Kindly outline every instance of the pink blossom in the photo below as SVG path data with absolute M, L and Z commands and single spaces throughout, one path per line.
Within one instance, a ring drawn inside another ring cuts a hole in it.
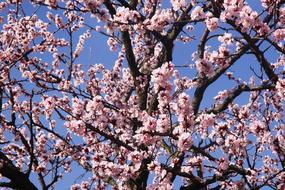
M 218 39 L 219 41 L 227 45 L 231 45 L 233 43 L 232 34 L 230 33 L 226 33 L 222 36 L 219 36 Z
M 283 40 L 284 40 L 285 36 L 285 30 L 283 29 L 279 29 L 275 30 L 272 34 L 273 38 L 274 41 L 279 42 Z
M 259 135 L 263 134 L 264 129 L 265 131 L 265 126 L 263 122 L 259 121 L 254 121 L 250 126 L 250 130 L 255 134 L 258 136 Z
M 184 0 L 171 0 L 172 5 L 174 10 L 177 11 L 185 7 L 186 5 L 186 1 Z
M 62 19 L 59 15 L 55 15 L 55 23 L 58 28 L 62 28 L 63 26 Z
M 162 10 L 158 10 L 156 11 L 154 16 L 149 20 L 144 21 L 144 23 L 148 26 L 146 27 L 150 30 L 156 31 L 163 32 L 163 31 L 167 25 L 168 25 L 174 21 L 174 19 L 172 11 L 169 9 L 164 9 Z
M 101 0 L 84 0 L 84 2 L 86 6 L 89 10 L 94 11 L 100 6 L 102 6 L 100 5 L 104 2 Z
M 159 68 L 153 71 L 152 80 L 154 83 L 154 87 L 157 92 L 160 88 L 164 89 L 168 89 L 169 87 L 169 85 L 167 81 L 169 80 L 174 70 L 173 65 L 174 67 L 173 63 L 169 62 L 167 62 L 163 64 L 162 67 Z
M 192 138 L 190 133 L 183 133 L 179 135 L 179 139 L 177 143 L 177 145 L 180 151 L 184 151 L 190 148 L 193 142 L 192 143 Z
M 229 165 L 229 161 L 226 157 L 222 157 L 219 161 L 218 169 L 224 171 L 228 169 Z
M 147 127 L 148 131 L 155 131 L 156 130 L 157 120 L 154 118 L 150 117 L 149 116 L 145 122 L 144 120 L 144 125 Z
M 57 6 L 57 0 L 45 0 L 48 5 L 53 8 L 56 8 Z
M 75 115 L 81 115 L 84 111 L 84 102 L 81 100 L 77 98 L 74 98 L 72 101 L 72 105 L 73 109 L 72 113 Z
M 169 130 L 170 124 L 170 120 L 168 115 L 166 114 L 161 114 L 158 120 L 157 121 L 157 131 L 163 133 L 167 132 Z
M 91 34 L 89 30 L 87 30 L 84 34 L 80 35 L 79 39 L 79 43 L 78 41 L 76 48 L 74 52 L 74 56 L 75 58 L 79 56 L 80 53 L 83 49 L 84 44 L 86 39 L 91 37 Z
M 107 44 L 109 45 L 110 49 L 110 51 L 116 51 L 116 47 L 117 43 L 115 39 L 110 37 L 109 39 L 108 37 Z
M 131 21 L 133 22 L 137 22 L 137 21 L 140 17 L 139 13 L 137 11 L 131 10 L 128 8 L 122 7 L 118 7 L 117 10 L 116 14 L 114 18 L 114 21 L 122 24 L 129 24 L 127 23 Z M 123 27 L 122 29 L 124 30 Z
M 200 75 L 205 75 L 207 72 L 208 76 L 211 76 L 214 70 L 213 71 L 213 67 L 212 65 L 208 60 L 204 60 L 198 59 L 196 62 L 196 66 L 198 71 Z
M 205 14 L 202 7 L 198 6 L 196 6 L 191 13 L 191 19 L 193 20 L 197 20 L 205 18 Z
M 209 31 L 213 31 L 217 29 L 218 25 L 218 23 L 219 19 L 214 17 L 210 18 L 207 18 L 206 21 L 206 25 L 209 30 Z

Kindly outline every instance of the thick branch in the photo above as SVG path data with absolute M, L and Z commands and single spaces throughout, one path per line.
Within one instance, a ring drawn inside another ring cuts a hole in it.
M 176 22 L 173 26 L 168 32 L 167 38 L 171 41 L 174 41 L 177 37 L 178 35 L 182 30 L 185 25 L 189 23 L 187 22 L 181 22 L 187 17 L 189 12 L 190 12 L 193 7 L 191 3 L 189 3 L 189 4 L 183 12 L 179 17 Z
M 17 189 L 22 190 L 37 190 L 36 186 L 33 184 L 25 174 L 19 171 L 19 169 L 15 166 L 14 165 L 11 160 L 8 159 L 4 153 L 0 151 L 0 160 L 2 164 L 2 167 L 0 167 L 0 173 L 5 177 L 11 180 L 10 185 L 11 185 Z
M 205 92 L 208 86 L 212 84 L 214 82 L 229 68 L 247 51 L 249 50 L 250 46 L 248 45 L 244 45 L 241 49 L 229 58 L 228 62 L 228 66 L 221 68 L 217 69 L 212 77 L 205 79 L 205 78 L 199 81 L 196 89 L 194 93 L 194 97 L 192 101 L 192 105 L 194 113 L 197 114 L 202 100 Z
M 199 59 L 203 59 L 204 55 L 205 47 L 207 40 L 208 36 L 210 32 L 208 29 L 209 28 L 206 28 L 201 38 L 200 42 L 198 46 L 198 55 Z
M 135 81 L 136 79 L 136 77 L 140 76 L 140 73 L 138 68 L 137 65 L 134 53 L 133 54 L 133 50 L 130 37 L 128 31 L 122 31 L 122 38 L 123 42 L 126 52 L 126 56 L 131 73 Z
M 274 83 L 275 83 L 278 81 L 278 77 L 274 72 L 271 66 L 271 65 L 265 57 L 263 52 L 260 50 L 256 44 L 257 40 L 252 38 L 251 37 L 251 36 L 246 33 L 242 32 L 240 28 L 236 26 L 234 22 L 233 21 L 229 21 L 227 22 L 231 25 L 240 33 L 250 46 L 251 49 L 255 55 L 257 59 L 260 63 L 265 72 L 269 79 L 270 80 Z
M 237 88 L 232 91 L 222 103 L 215 105 L 213 109 L 208 111 L 208 113 L 212 113 L 216 114 L 221 112 L 227 109 L 228 105 L 233 102 L 233 100 L 237 97 L 243 92 L 255 91 L 259 91 L 263 90 L 270 89 L 274 88 L 274 85 L 266 84 L 255 87 L 250 87 L 244 84 L 242 84 L 237 87 Z
M 189 172 L 184 172 L 180 171 L 180 169 L 179 168 L 175 168 L 167 166 L 163 164 L 161 164 L 161 167 L 167 171 L 173 173 L 171 174 L 176 175 L 184 177 L 190 179 L 193 183 L 198 184 L 202 184 L 202 179 L 198 178 L 200 177 L 194 176 L 191 172 L 187 173 Z

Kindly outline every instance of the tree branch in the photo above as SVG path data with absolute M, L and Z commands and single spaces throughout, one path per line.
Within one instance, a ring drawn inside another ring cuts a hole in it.
M 10 184 L 17 189 L 22 190 L 38 190 L 37 188 L 29 179 L 25 174 L 19 171 L 19 170 L 5 154 L 1 151 L 0 152 L 0 160 L 2 164 L 2 167 L 0 167 L 0 173 L 5 177 L 11 180 Z
M 195 114 L 197 114 L 199 110 L 200 104 L 203 98 L 205 92 L 209 85 L 210 85 L 214 82 L 229 68 L 246 52 L 250 49 L 250 45 L 246 44 L 237 52 L 228 58 L 228 66 L 217 69 L 212 77 L 208 78 L 204 78 L 199 81 L 196 89 L 194 93 L 194 96 L 192 102 L 192 107 Z
M 275 86 L 276 85 L 266 84 L 255 87 L 250 87 L 244 84 L 241 84 L 231 92 L 223 102 L 223 103 L 215 105 L 214 104 L 214 108 L 208 111 L 208 113 L 212 113 L 216 114 L 221 112 L 227 109 L 228 105 L 233 102 L 233 100 L 237 97 L 243 92 L 255 91 L 259 91 L 269 89 L 273 89 Z
M 232 26 L 240 33 L 250 46 L 251 49 L 255 55 L 257 59 L 261 65 L 269 79 L 270 80 L 275 84 L 278 80 L 278 77 L 274 72 L 272 68 L 270 63 L 269 63 L 265 57 L 263 52 L 260 50 L 256 44 L 257 40 L 256 39 L 252 39 L 247 33 L 243 32 L 242 32 L 240 28 L 236 26 L 234 22 L 229 20 L 228 23 Z

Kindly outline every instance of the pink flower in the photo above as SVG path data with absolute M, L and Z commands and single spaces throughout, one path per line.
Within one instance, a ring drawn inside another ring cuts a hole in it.
M 277 4 L 281 1 L 279 0 L 261 0 L 262 6 L 265 8 L 271 7 L 273 3 L 276 4 Z
M 75 184 L 71 186 L 70 189 L 71 190 L 80 190 L 81 188 L 79 184 Z
M 275 42 L 279 42 L 283 40 L 284 40 L 285 36 L 285 29 L 278 29 L 276 30 L 272 33 L 273 39 Z
M 174 10 L 177 11 L 185 7 L 186 5 L 186 1 L 184 0 L 171 0 L 171 4 L 172 4 Z
M 84 103 L 81 99 L 75 98 L 74 97 L 72 101 L 73 105 L 72 104 L 73 108 L 72 113 L 75 115 L 79 115 L 83 114 L 83 113 L 85 110 Z
M 170 122 L 169 115 L 165 114 L 162 114 L 157 121 L 157 131 L 163 133 L 167 132 L 170 126 Z
M 94 11 L 104 2 L 101 0 L 84 0 L 84 2 L 87 8 L 93 12 Z
M 205 18 L 205 14 L 202 7 L 198 6 L 196 6 L 191 13 L 191 19 L 193 20 L 197 20 Z
M 223 158 L 220 158 L 218 166 L 218 169 L 224 171 L 228 169 L 230 163 L 228 159 L 225 157 L 221 157 Z
M 214 17 L 212 18 L 207 18 L 206 21 L 206 25 L 209 30 L 209 31 L 213 31 L 217 29 L 218 25 L 218 23 L 219 19 Z
M 117 42 L 114 38 L 110 37 L 109 37 L 107 41 L 108 46 L 109 44 L 110 50 L 111 51 L 116 51 L 116 48 Z
M 57 0 L 44 0 L 46 1 L 46 5 L 47 3 L 50 7 L 55 8 L 57 7 Z
M 277 94 L 281 100 L 284 100 L 285 98 L 285 79 L 279 79 L 277 82 L 276 86 Z
M 89 30 L 86 31 L 86 32 L 81 35 L 80 34 L 79 41 L 77 44 L 76 48 L 74 52 L 74 56 L 75 58 L 78 57 L 82 50 L 83 50 L 84 44 L 86 40 L 86 39 L 91 37 L 91 34 Z
M 144 21 L 144 22 L 149 30 L 163 32 L 164 28 L 173 22 L 174 21 L 174 17 L 173 12 L 169 9 L 164 9 L 162 10 L 157 10 L 152 18 L 149 21 L 148 19 Z
M 150 131 L 155 131 L 156 130 L 157 120 L 156 119 L 152 117 L 148 117 L 146 121 L 144 121 L 144 126 L 146 126 L 149 132 Z
M 63 26 L 62 19 L 59 15 L 55 15 L 55 23 L 58 28 L 62 28 Z
M 265 124 L 263 122 L 259 121 L 255 121 L 251 124 L 250 125 L 250 131 L 254 133 L 254 134 L 258 136 L 258 135 L 262 134 L 265 128 Z
M 5 2 L 0 2 L 0 11 L 4 10 L 5 6 L 6 8 L 7 3 Z
M 102 98 L 101 96 L 98 96 L 94 97 L 90 102 L 89 100 L 86 106 L 86 111 L 93 114 L 94 113 L 95 113 L 100 110 L 100 111 L 103 110 L 104 106 L 102 102 Z
M 198 59 L 196 62 L 196 66 L 199 74 L 201 75 L 205 74 L 203 75 L 211 76 L 213 74 L 214 70 L 212 63 L 211 64 L 208 60 L 202 59 Z
M 168 86 L 168 81 L 172 75 L 172 74 L 174 70 L 174 64 L 170 62 L 165 62 L 160 68 L 156 69 L 152 72 L 152 80 L 154 83 L 154 87 L 157 92 L 160 89 L 158 88 L 162 88 L 166 89 L 169 85 Z
M 114 17 L 114 21 L 118 23 L 121 23 L 121 27 L 123 23 L 124 24 L 128 24 L 131 20 L 133 22 L 137 22 L 140 17 L 140 14 L 136 11 L 128 9 L 130 8 L 122 7 L 118 7 L 117 10 L 116 15 Z
M 180 151 L 184 151 L 190 148 L 193 142 L 192 143 L 192 138 L 190 133 L 185 132 L 180 135 L 179 136 L 178 143 L 177 141 L 177 146 Z
M 232 34 L 230 33 L 224 33 L 224 35 L 223 36 L 219 36 L 218 39 L 220 42 L 226 45 L 231 45 L 233 43 Z

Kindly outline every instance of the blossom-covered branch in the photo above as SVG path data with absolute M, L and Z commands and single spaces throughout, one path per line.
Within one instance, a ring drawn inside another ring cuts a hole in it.
M 126 190 L 168 190 L 172 189 L 189 190 L 245 190 L 284 189 L 285 141 L 284 105 L 285 95 L 285 58 L 284 53 L 285 27 L 285 0 L 261 0 L 257 1 L 235 0 L 171 0 L 167 1 L 155 0 L 5 0 L 0 2 L 0 188 L 26 190 L 41 189 L 46 190 L 68 188 L 72 190 L 111 189 Z

